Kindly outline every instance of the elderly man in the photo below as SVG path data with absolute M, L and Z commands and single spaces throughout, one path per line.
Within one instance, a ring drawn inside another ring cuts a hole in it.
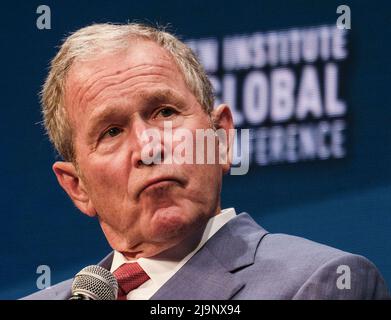
M 107 240 L 114 251 L 99 264 L 112 272 L 119 280 L 119 299 L 380 299 L 389 297 L 384 281 L 374 265 L 365 258 L 300 238 L 281 234 L 270 234 L 262 228 L 246 213 L 237 215 L 233 208 L 221 210 L 220 195 L 223 174 L 229 170 L 230 162 L 201 163 L 147 162 L 143 158 L 143 149 L 146 145 L 145 134 L 151 128 L 163 133 L 166 123 L 170 123 L 173 133 L 184 128 L 197 140 L 195 132 L 201 129 L 223 130 L 228 136 L 234 125 L 229 107 L 223 104 L 213 108 L 213 95 L 211 85 L 201 66 L 189 48 L 172 35 L 164 31 L 138 24 L 117 25 L 97 24 L 79 30 L 68 37 L 51 63 L 51 68 L 43 89 L 43 112 L 45 125 L 50 139 L 64 160 L 54 163 L 53 168 L 59 183 L 80 211 L 91 217 L 97 217 Z M 72 279 L 26 297 L 30 299 L 69 299 Z M 338 286 L 338 266 L 348 266 L 350 273 L 349 285 Z M 164 159 L 172 155 L 163 142 L 158 153 Z M 134 284 L 130 287 L 122 285 L 123 281 Z M 230 138 L 227 148 L 233 143 Z M 200 151 L 193 145 L 194 152 Z

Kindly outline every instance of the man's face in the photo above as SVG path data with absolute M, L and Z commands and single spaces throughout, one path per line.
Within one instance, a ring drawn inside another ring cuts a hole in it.
M 129 257 L 151 256 L 177 244 L 190 234 L 204 225 L 208 219 L 219 211 L 219 196 L 221 188 L 222 173 L 228 169 L 220 164 L 144 164 L 141 159 L 141 150 L 146 145 L 141 136 L 145 130 L 154 128 L 163 133 L 164 121 L 171 121 L 173 131 L 184 128 L 189 130 L 195 135 L 195 129 L 211 127 L 210 117 L 204 111 L 184 82 L 183 76 L 169 54 L 155 43 L 143 40 L 137 40 L 127 50 L 119 53 L 98 57 L 93 60 L 75 62 L 68 75 L 65 102 L 74 134 L 73 138 L 79 175 L 72 180 L 73 186 L 67 188 L 63 180 L 60 182 L 79 208 L 85 213 L 92 216 L 97 213 L 102 228 L 111 246 Z M 56 163 L 53 168 L 60 180 L 61 163 Z

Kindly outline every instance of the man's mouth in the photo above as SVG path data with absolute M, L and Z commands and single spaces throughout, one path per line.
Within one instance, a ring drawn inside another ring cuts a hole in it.
M 154 188 L 161 188 L 174 184 L 180 184 L 180 181 L 177 179 L 173 177 L 159 177 L 157 178 L 151 179 L 146 182 L 141 189 L 139 193 L 139 195 L 145 191 L 150 190 Z

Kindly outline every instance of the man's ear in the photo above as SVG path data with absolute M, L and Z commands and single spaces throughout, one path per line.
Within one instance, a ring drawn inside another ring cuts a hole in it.
M 229 171 L 232 161 L 232 153 L 234 138 L 234 126 L 232 114 L 230 108 L 225 104 L 221 104 L 213 110 L 211 114 L 213 123 L 216 130 L 224 129 L 227 140 L 226 142 L 227 144 L 227 163 L 222 164 L 223 173 L 227 173 Z
M 83 182 L 79 176 L 75 167 L 73 163 L 59 161 L 55 162 L 52 168 L 56 176 L 58 181 L 61 186 L 72 200 L 79 210 L 91 217 L 96 216 L 96 211 L 92 204 Z

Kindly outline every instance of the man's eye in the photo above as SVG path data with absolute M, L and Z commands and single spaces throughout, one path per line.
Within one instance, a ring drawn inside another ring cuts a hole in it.
M 121 129 L 117 127 L 113 127 L 109 129 L 104 133 L 103 137 L 114 137 L 118 135 L 122 132 L 122 129 Z
M 167 118 L 171 116 L 176 113 L 176 110 L 172 108 L 168 107 L 167 107 L 160 109 L 157 114 L 157 116 L 163 116 L 161 117 Z

